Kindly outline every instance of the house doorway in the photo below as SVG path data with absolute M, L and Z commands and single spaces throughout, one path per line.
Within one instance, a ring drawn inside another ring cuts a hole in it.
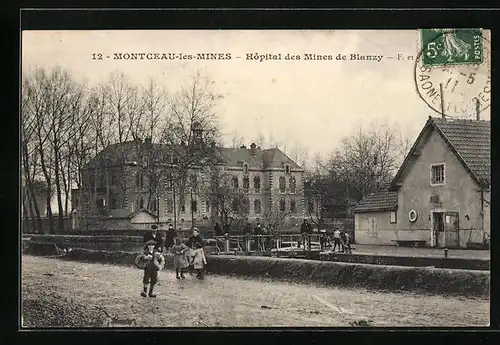
M 456 212 L 446 212 L 445 215 L 444 229 L 445 233 L 445 245 L 448 247 L 459 247 L 459 214 Z
M 434 212 L 432 213 L 433 217 L 433 229 L 434 243 L 435 247 L 445 246 L 444 245 L 444 240 L 443 236 L 444 230 L 444 212 Z

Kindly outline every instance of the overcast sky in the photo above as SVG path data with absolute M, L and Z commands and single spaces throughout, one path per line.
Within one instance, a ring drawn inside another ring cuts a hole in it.
M 70 69 L 78 79 L 85 79 L 91 84 L 105 79 L 112 71 L 121 70 L 140 84 L 152 77 L 174 90 L 187 81 L 186 76 L 198 68 L 216 82 L 217 90 L 225 96 L 218 108 L 227 142 L 236 128 L 249 144 L 261 133 L 267 138 L 271 132 L 275 139 L 286 142 L 288 148 L 299 144 L 307 149 L 312 157 L 316 152 L 324 156 L 337 147 L 342 137 L 356 131 L 361 125 L 368 127 L 374 123 L 386 123 L 396 126 L 411 140 L 415 139 L 429 115 L 438 116 L 417 94 L 414 79 L 415 60 L 406 58 L 418 54 L 418 30 L 394 31 L 349 31 L 345 30 L 325 31 L 213 31 L 23 31 L 22 54 L 23 67 L 38 65 L 50 67 L 57 65 Z M 189 61 L 167 60 L 113 60 L 113 54 L 127 52 L 192 54 L 203 53 L 231 53 L 232 60 Z M 305 53 L 347 55 L 346 61 L 304 61 Z M 281 53 L 282 60 L 252 61 L 246 59 L 246 53 Z M 350 60 L 350 54 L 383 55 L 381 62 Z M 286 53 L 301 56 L 301 61 L 285 61 Z M 92 60 L 92 53 L 103 53 L 103 61 Z M 483 119 L 489 119 L 489 111 L 482 114 Z M 398 53 L 404 59 L 398 60 Z

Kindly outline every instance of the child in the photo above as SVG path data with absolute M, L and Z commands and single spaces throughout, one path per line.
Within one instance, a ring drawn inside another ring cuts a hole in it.
M 175 238 L 175 243 L 171 249 L 174 255 L 174 267 L 176 271 L 176 279 L 185 279 L 184 273 L 184 269 L 189 266 L 188 259 L 186 254 L 189 248 L 181 242 L 180 238 Z M 180 276 L 178 275 L 180 270 Z
M 141 296 L 144 297 L 148 296 L 153 298 L 157 296 L 153 294 L 153 290 L 158 278 L 158 271 L 162 269 L 164 265 L 165 261 L 164 257 L 156 250 L 157 242 L 153 240 L 148 240 L 145 244 L 147 248 L 144 251 L 141 255 L 137 257 L 136 262 L 136 266 L 144 266 L 143 287 L 143 292 L 141 292 Z M 149 294 L 147 294 L 148 285 L 150 285 Z
M 195 242 L 195 247 L 193 261 L 193 265 L 194 269 L 197 273 L 196 278 L 202 280 L 204 279 L 202 271 L 203 268 L 206 263 L 206 259 L 204 253 L 203 244 L 199 242 L 197 242 L 196 244 Z

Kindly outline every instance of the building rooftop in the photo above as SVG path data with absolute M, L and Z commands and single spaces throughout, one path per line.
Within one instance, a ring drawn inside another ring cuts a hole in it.
M 354 213 L 371 212 L 376 212 L 394 210 L 397 208 L 398 198 L 398 192 L 391 192 L 387 190 L 383 190 L 379 192 L 371 194 L 367 196 L 359 202 L 353 210 Z

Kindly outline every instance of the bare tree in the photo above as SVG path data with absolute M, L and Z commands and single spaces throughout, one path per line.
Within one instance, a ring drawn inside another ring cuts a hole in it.
M 236 148 L 238 148 L 245 144 L 245 139 L 241 134 L 238 129 L 232 130 L 230 142 L 231 147 Z
M 239 185 L 234 184 L 233 179 L 233 175 L 224 170 L 223 166 L 212 166 L 209 179 L 205 181 L 204 188 L 204 194 L 214 210 L 213 214 L 220 218 L 224 230 L 229 229 L 234 226 L 241 226 L 248 215 L 250 206 L 247 195 Z
M 218 120 L 218 116 L 215 112 L 216 104 L 224 97 L 213 90 L 214 82 L 197 72 L 191 78 L 189 83 L 173 96 L 170 106 L 170 119 L 162 135 L 161 142 L 167 149 L 173 162 L 170 174 L 175 184 L 179 197 L 178 212 L 185 203 L 185 196 L 188 186 L 188 179 L 192 171 L 201 171 L 216 159 L 216 143 L 220 143 L 220 136 Z
M 401 135 L 394 129 L 386 125 L 383 125 L 370 130 L 365 131 L 361 128 L 354 135 L 343 138 L 341 148 L 334 152 L 328 164 L 331 174 L 340 177 L 351 185 L 355 187 L 362 197 L 377 191 L 391 181 L 402 160 L 401 147 L 407 147 Z

